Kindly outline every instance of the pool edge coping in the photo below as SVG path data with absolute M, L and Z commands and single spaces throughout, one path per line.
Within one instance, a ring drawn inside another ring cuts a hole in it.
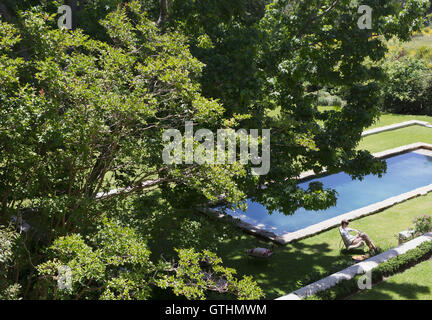
M 406 121 L 389 125 L 372 129 L 364 131 L 361 136 L 364 137 L 377 134 L 384 132 L 396 130 L 416 125 L 421 126 L 428 128 L 432 128 L 432 124 L 426 121 L 416 120 L 408 120 L 410 121 Z
M 396 205 L 418 197 L 426 195 L 432 191 L 432 184 L 415 189 L 406 193 L 386 199 L 368 206 L 357 209 L 299 230 L 281 235 L 275 233 L 261 228 L 239 219 L 211 208 L 200 208 L 197 210 L 215 217 L 219 219 L 231 219 L 236 221 L 236 226 L 248 233 L 271 241 L 280 245 L 285 245 L 291 242 L 310 237 L 333 228 L 339 225 L 342 219 L 354 220 L 381 212 Z M 382 159 L 421 149 L 432 150 L 432 144 L 418 142 L 372 154 L 374 157 Z M 300 180 L 308 179 L 318 175 L 307 172 Z

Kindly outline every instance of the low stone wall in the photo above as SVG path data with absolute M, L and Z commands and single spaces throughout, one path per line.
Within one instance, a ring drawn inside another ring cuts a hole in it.
M 410 120 L 412 121 L 408 121 L 390 125 L 373 129 L 365 131 L 362 133 L 362 137 L 364 137 L 384 132 L 389 131 L 405 128 L 407 127 L 416 125 L 425 127 L 430 128 L 432 128 L 432 124 L 428 123 L 430 122 L 415 120 Z
M 400 245 L 407 241 L 414 236 L 415 231 L 413 230 L 404 230 L 406 231 L 399 232 L 398 236 L 398 240 L 399 244 Z

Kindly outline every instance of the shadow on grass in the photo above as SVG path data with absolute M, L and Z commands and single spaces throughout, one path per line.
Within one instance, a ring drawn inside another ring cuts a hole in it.
M 350 256 L 354 255 L 361 255 L 365 254 L 365 250 L 362 248 L 358 248 L 356 249 L 349 250 L 345 249 L 341 249 L 340 251 L 341 255 L 352 257 Z
M 350 297 L 351 300 L 391 300 L 395 299 L 394 293 L 400 296 L 396 299 L 402 299 L 413 300 L 418 299 L 417 294 L 426 294 L 431 293 L 431 288 L 421 285 L 409 283 L 401 283 L 383 282 L 378 284 L 371 289 L 366 291 L 363 291 L 355 295 Z
M 323 272 L 336 272 L 346 267 L 347 264 L 352 263 L 351 254 L 342 254 L 340 250 L 333 247 L 328 243 L 321 243 L 309 244 L 301 241 L 292 243 L 281 247 L 274 247 L 274 255 L 267 259 L 249 257 L 246 252 L 248 248 L 261 247 L 271 248 L 271 243 L 244 236 L 239 240 L 231 240 L 219 245 L 218 252 L 224 261 L 224 265 L 236 269 L 239 275 L 251 275 L 254 279 L 266 293 L 266 299 L 273 299 L 297 289 L 302 286 L 308 284 L 305 278 L 308 275 L 312 277 L 312 282 L 318 280 Z M 299 283 L 303 278 L 306 283 Z M 318 278 L 313 280 L 314 275 Z

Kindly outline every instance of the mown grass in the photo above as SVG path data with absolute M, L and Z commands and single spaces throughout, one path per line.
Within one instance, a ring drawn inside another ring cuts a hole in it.
M 409 269 L 402 273 L 392 276 L 385 281 L 375 285 L 372 289 L 363 291 L 348 298 L 351 300 L 432 300 L 432 277 L 430 276 L 432 268 L 432 259 L 421 263 Z
M 291 243 L 283 247 L 277 247 L 273 256 L 266 260 L 248 257 L 246 253 L 247 249 L 255 247 L 271 247 L 270 243 L 245 234 L 240 240 L 231 240 L 220 244 L 218 253 L 223 259 L 225 265 L 235 268 L 239 274 L 252 275 L 265 292 L 269 300 L 288 293 L 295 288 L 297 281 L 314 272 L 324 272 L 330 269 L 334 269 L 337 263 L 351 261 L 351 255 L 340 251 L 343 247 L 339 233 L 335 228 L 306 239 Z M 420 215 L 431 213 L 432 193 L 395 206 L 378 214 L 373 215 L 353 221 L 349 226 L 368 233 L 378 247 L 385 249 L 393 247 L 398 244 L 396 235 L 401 231 L 406 229 L 412 225 L 412 219 Z
M 365 137 L 360 143 L 358 148 L 367 150 L 373 153 L 382 151 L 413 143 L 417 142 L 421 142 L 428 143 L 432 144 L 432 129 L 424 127 L 418 126 L 412 126 L 406 128 L 385 132 L 378 134 Z
M 371 129 L 381 127 L 397 123 L 413 120 L 426 121 L 432 123 L 432 117 L 430 116 L 416 115 L 403 115 L 399 114 L 383 113 L 377 122 L 368 129 Z

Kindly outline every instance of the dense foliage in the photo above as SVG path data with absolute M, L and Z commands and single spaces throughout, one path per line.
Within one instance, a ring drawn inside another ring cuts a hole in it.
M 181 127 L 184 120 L 189 119 L 210 127 L 219 121 L 223 108 L 215 100 L 202 97 L 195 79 L 203 65 L 188 52 L 184 37 L 176 32 L 160 34 L 156 26 L 146 18 L 138 2 L 133 2 L 108 15 L 101 23 L 107 28 L 111 43 L 91 39 L 79 30 L 69 32 L 53 27 L 55 17 L 35 9 L 22 14 L 20 30 L 8 23 L 1 23 L 2 72 L 1 85 L 2 116 L 0 121 L 2 148 L 0 159 L 2 179 L 0 186 L 3 201 L 2 206 L 3 219 L 13 212 L 28 221 L 37 234 L 34 250 L 38 251 L 58 236 L 68 236 L 56 240 L 53 245 L 53 251 L 59 254 L 69 246 L 72 251 L 66 254 L 76 259 L 89 259 L 90 269 L 106 263 L 103 269 L 82 270 L 86 285 L 80 282 L 81 287 L 75 289 L 78 298 L 95 282 L 105 280 L 105 290 L 113 290 L 114 284 L 110 274 L 104 278 L 101 274 L 109 265 L 103 255 L 104 245 L 95 241 L 94 260 L 90 255 L 91 250 L 79 233 L 98 238 L 98 233 L 94 229 L 101 224 L 97 212 L 100 201 L 109 201 L 113 197 L 123 198 L 132 193 L 145 194 L 163 183 L 185 182 L 187 186 L 208 194 L 223 194 L 236 203 L 241 195 L 231 178 L 243 173 L 239 165 L 191 166 L 184 168 L 169 167 L 162 162 L 162 133 L 166 128 Z M 13 46 L 25 41 L 27 59 L 16 56 Z M 60 260 L 44 266 L 52 271 L 59 263 L 70 264 L 76 262 Z M 120 293 L 102 291 L 101 298 L 115 297 Z M 134 295 L 135 299 L 147 297 L 138 288 Z M 26 205 L 35 208 L 28 214 L 22 210 Z M 139 261 L 140 268 L 151 272 L 151 268 Z M 122 262 L 113 266 L 129 264 L 130 260 Z M 142 253 L 133 252 L 134 259 Z M 129 297 L 125 292 L 120 297 Z
M 377 63 L 384 58 L 387 48 L 383 40 L 395 37 L 405 40 L 420 27 L 423 14 L 429 3 L 424 0 L 391 1 L 368 0 L 361 3 L 373 7 L 373 30 L 360 30 L 357 25 L 359 2 L 350 0 L 298 1 L 290 0 L 188 1 L 178 0 L 24 1 L 6 0 L 0 7 L 0 224 L 6 226 L 12 221 L 21 234 L 3 233 L 16 247 L 5 245 L 5 259 L 10 262 L 0 272 L 0 295 L 15 298 L 20 284 L 24 298 L 145 299 L 174 294 L 192 299 L 208 297 L 210 291 L 241 299 L 262 298 L 262 292 L 248 275 L 235 276 L 235 271 L 222 265 L 222 261 L 207 248 L 217 249 L 218 241 L 237 235 L 229 226 L 216 226 L 191 211 L 196 205 L 205 205 L 224 197 L 227 203 L 241 205 L 248 196 L 260 201 L 270 209 L 290 214 L 298 208 L 323 209 L 335 204 L 336 193 L 313 183 L 307 190 L 297 187 L 297 177 L 306 170 L 337 172 L 343 170 L 358 179 L 369 173 L 380 175 L 385 171 L 385 163 L 356 148 L 364 128 L 372 124 L 379 114 L 379 83 L 385 73 Z M 251 165 L 238 162 L 230 164 L 166 164 L 162 159 L 163 133 L 168 129 L 184 130 L 185 121 L 193 121 L 195 130 L 205 128 L 215 131 L 220 128 L 272 129 L 270 173 L 260 176 L 253 175 Z M 330 87 L 342 97 L 339 110 L 320 111 L 317 90 Z M 73 7 L 73 30 L 58 29 L 57 10 L 62 3 Z M 73 273 L 71 289 L 59 291 L 56 284 L 60 267 L 69 267 Z M 277 118 L 268 114 L 280 109 Z
M 384 66 L 388 80 L 384 82 L 383 93 L 383 111 L 392 112 L 402 114 L 419 114 L 428 115 L 432 114 L 432 70 L 423 59 L 418 59 L 409 57 L 397 57 L 386 62 Z
M 423 215 L 423 216 L 416 217 L 413 221 L 414 226 L 413 227 L 414 235 L 418 236 L 432 231 L 432 216 L 427 215 Z
M 14 254 L 13 250 L 19 235 L 14 231 L 9 228 L 5 228 L 0 225 L 0 300 L 9 299 L 18 299 L 21 287 L 18 283 L 14 283 L 9 277 L 8 271 L 10 265 L 14 259 Z

